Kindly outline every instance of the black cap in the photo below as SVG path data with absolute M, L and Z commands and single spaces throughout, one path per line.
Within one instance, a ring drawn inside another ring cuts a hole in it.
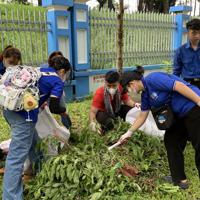
M 127 71 L 122 74 L 120 83 L 123 88 L 125 89 L 128 84 L 130 81 L 134 80 L 134 78 L 136 74 L 136 72 L 132 71 Z

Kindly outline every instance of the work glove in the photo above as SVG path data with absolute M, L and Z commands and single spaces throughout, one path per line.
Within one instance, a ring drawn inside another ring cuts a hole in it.
M 133 132 L 134 131 L 128 130 L 126 133 L 121 136 L 118 142 L 121 142 L 119 143 L 123 144 L 127 143 L 129 138 L 132 136 Z
M 134 107 L 139 108 L 141 107 L 141 104 L 136 102 L 135 101 Z
M 61 121 L 64 126 L 68 129 L 71 127 L 72 123 L 70 118 L 68 114 L 67 113 L 63 113 L 59 115 L 61 115 Z
M 98 131 L 97 130 L 96 124 L 93 120 L 91 123 L 90 121 L 89 128 L 90 130 L 94 132 Z

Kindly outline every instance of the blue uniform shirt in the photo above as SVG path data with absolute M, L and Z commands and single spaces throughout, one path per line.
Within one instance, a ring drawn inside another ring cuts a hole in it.
M 190 111 L 195 105 L 195 103 L 190 100 L 182 95 L 175 91 L 173 91 L 174 87 L 175 81 L 179 81 L 185 84 L 197 94 L 200 96 L 200 91 L 197 87 L 192 85 L 178 77 L 177 76 L 161 72 L 155 72 L 148 75 L 144 78 L 142 80 L 145 90 L 142 94 L 141 105 L 141 110 L 144 111 L 150 110 L 153 107 L 157 108 L 166 104 L 170 105 L 173 111 L 178 117 L 182 117 L 186 115 L 188 111 Z
M 2 61 L 1 63 L 0 61 L 0 75 L 3 75 L 4 74 L 6 69 L 5 68 Z
M 177 49 L 174 59 L 173 70 L 173 74 L 177 76 L 182 76 L 182 78 L 200 78 L 200 44 L 199 42 L 199 46 L 196 51 L 191 47 L 190 42 L 188 42 Z
M 52 95 L 53 95 L 59 98 L 61 97 L 63 93 L 64 85 L 63 81 L 57 76 L 51 75 L 48 76 L 44 75 L 46 76 L 41 76 L 40 80 L 39 78 L 38 88 L 39 86 L 40 95 L 39 106 L 40 106 Z M 37 109 L 30 111 L 29 114 L 30 119 L 32 119 L 34 123 L 35 122 L 37 121 L 39 109 Z M 56 70 L 50 67 L 46 67 L 44 68 L 40 68 L 40 71 L 43 72 L 56 72 Z M 20 111 L 16 113 L 18 113 L 26 119 L 28 118 L 28 112 L 24 111 Z

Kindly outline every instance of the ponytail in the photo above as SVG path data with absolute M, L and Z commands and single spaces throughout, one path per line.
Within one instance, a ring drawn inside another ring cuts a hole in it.
M 136 69 L 132 71 L 136 73 L 136 75 L 132 77 L 135 78 L 132 80 L 141 80 L 142 76 L 143 78 L 144 72 L 144 68 L 143 67 L 138 65 L 137 67 L 136 65 Z

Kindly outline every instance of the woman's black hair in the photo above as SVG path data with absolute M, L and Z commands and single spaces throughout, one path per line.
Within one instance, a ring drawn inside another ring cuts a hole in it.
M 48 58 L 48 63 L 50 67 L 52 64 L 52 62 L 51 62 L 54 57 L 59 56 L 63 56 L 62 52 L 60 51 L 55 51 L 51 53 Z
M 105 77 L 105 81 L 109 83 L 110 84 L 114 83 L 119 82 L 120 78 L 120 76 L 118 72 L 112 71 L 110 71 L 106 73 Z
M 51 60 L 51 66 L 49 66 L 53 68 L 57 71 L 61 69 L 64 69 L 65 71 L 66 72 L 70 70 L 71 70 L 71 65 L 68 59 L 62 56 L 55 56 L 57 57 L 53 57 Z
M 135 70 L 131 71 L 127 71 L 122 74 L 120 83 L 125 90 L 126 87 L 129 83 L 130 82 L 134 80 L 141 80 L 143 76 L 144 72 L 144 68 L 141 66 L 137 66 Z

